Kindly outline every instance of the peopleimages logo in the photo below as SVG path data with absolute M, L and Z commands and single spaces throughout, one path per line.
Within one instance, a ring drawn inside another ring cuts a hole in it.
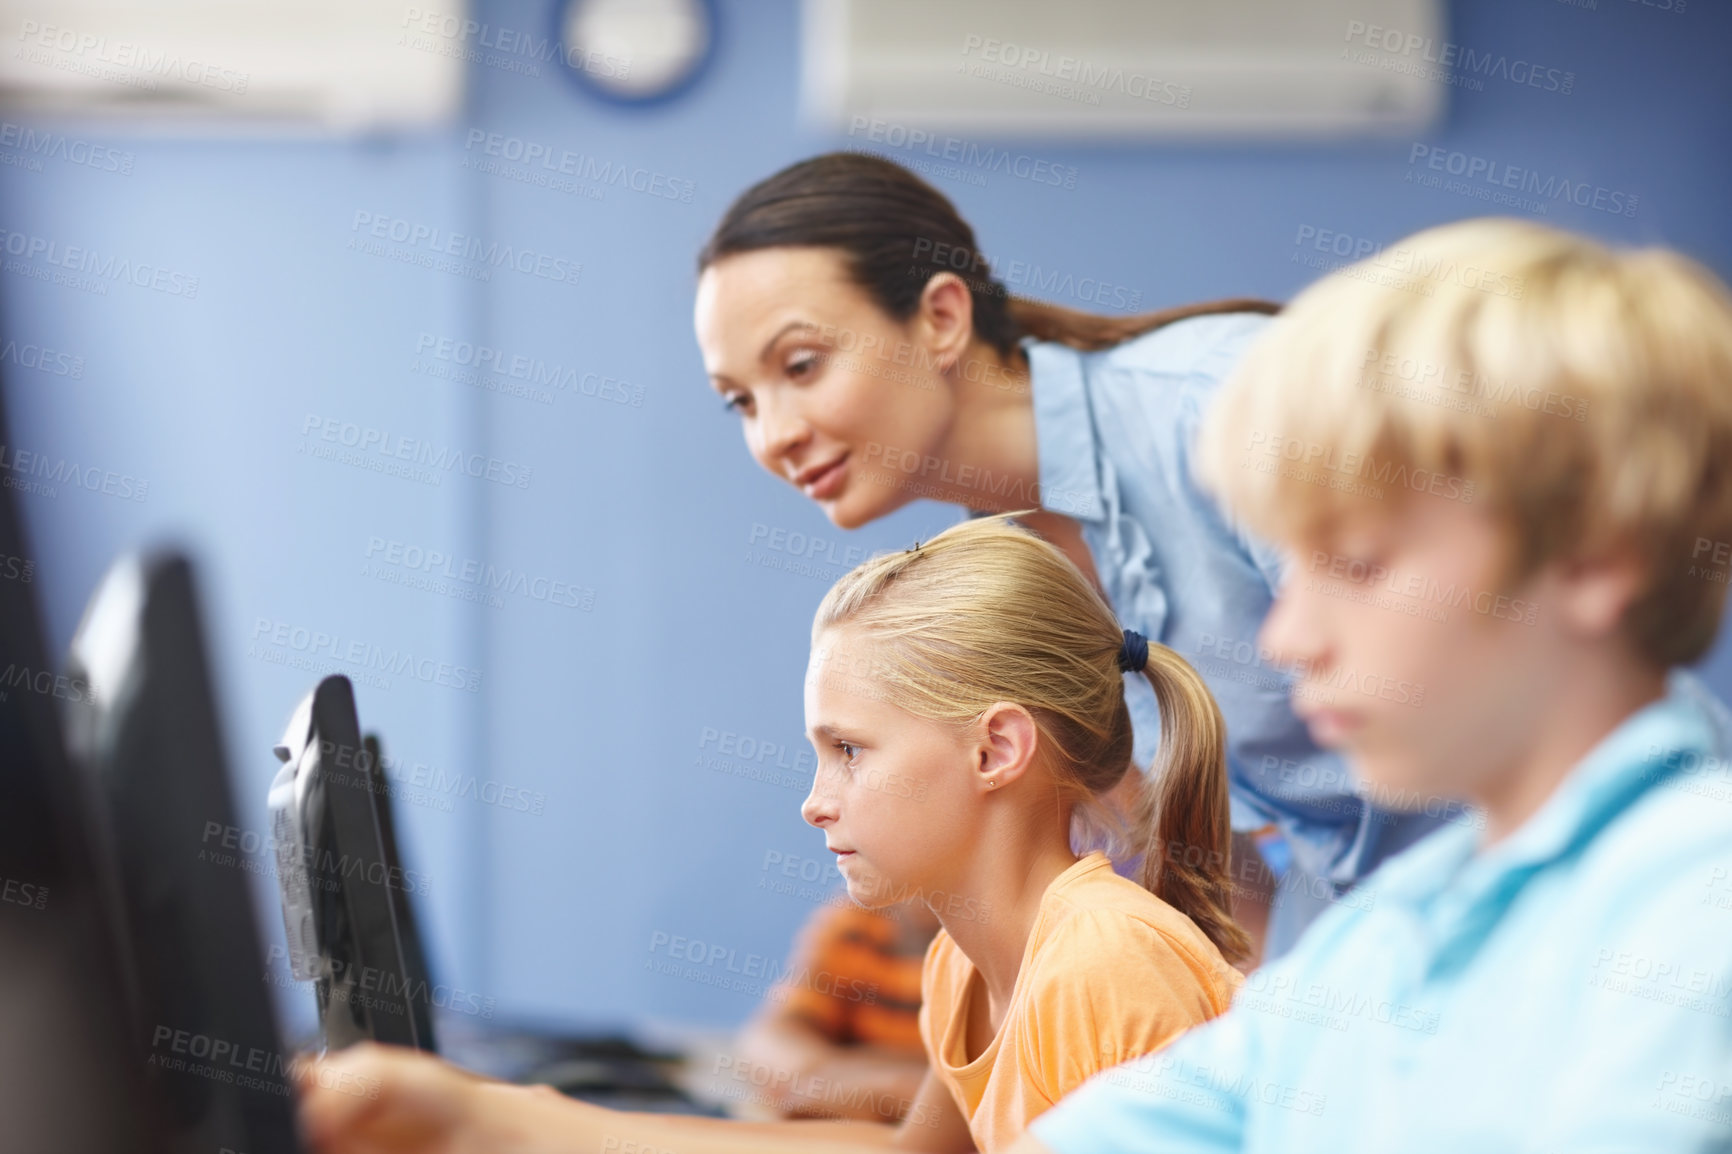
M 347 987 L 352 998 L 356 993 L 374 994 L 398 1002 L 420 1002 L 444 1010 L 491 1019 L 494 1015 L 495 999 L 440 983 L 431 983 L 424 977 L 410 978 L 405 974 L 336 958 L 321 957 L 314 960 L 320 977 L 332 980 L 339 988 Z M 266 978 L 277 984 L 275 977 L 290 960 L 290 952 L 284 946 L 273 944 L 267 950 Z
M 448 473 L 455 469 L 471 477 L 484 479 L 511 487 L 528 488 L 533 476 L 533 467 L 395 433 L 391 431 L 309 413 L 303 421 L 303 453 L 309 444 L 315 449 L 319 448 L 314 438 L 348 450 L 364 461 L 370 455 L 390 462 L 404 462 Z M 436 485 L 443 473 L 433 471 L 430 475 Z
M 278 871 L 303 873 L 311 884 L 327 892 L 334 892 L 345 884 L 364 883 L 408 893 L 428 894 L 431 884 L 428 875 L 379 860 L 368 861 L 350 854 L 307 845 L 297 847 L 278 842 L 274 836 L 206 820 L 197 859 L 208 864 L 268 875 Z
M 959 164 L 983 173 L 998 172 L 1037 183 L 1070 188 L 1076 187 L 1078 171 L 1075 166 L 1060 165 L 1031 155 L 951 136 L 935 135 L 928 130 L 860 115 L 851 117 L 848 133 L 850 137 L 864 135 L 869 142 L 886 144 L 893 148 L 920 149 L 929 157 Z
M 1362 53 L 1355 57 L 1353 48 L 1343 49 L 1343 57 L 1387 69 L 1481 90 L 1486 79 L 1498 79 L 1563 95 L 1571 94 L 1576 73 L 1497 53 L 1482 51 L 1450 41 L 1441 41 L 1429 36 L 1350 19 L 1344 39 L 1350 45 L 1361 45 L 1382 54 L 1378 56 Z
M 497 242 L 390 215 L 356 210 L 350 231 L 375 239 L 407 246 L 407 255 L 421 259 L 405 261 L 435 268 L 435 256 L 446 256 L 493 268 L 506 268 L 541 279 L 573 285 L 578 284 L 583 264 L 559 256 Z M 352 241 L 351 246 L 371 251 Z M 391 255 L 383 250 L 372 255 Z
M 0 444 L 0 482 L 6 487 L 53 496 L 59 491 L 52 486 L 64 485 L 112 496 L 123 500 L 144 501 L 148 494 L 150 481 L 94 465 L 84 466 L 64 458 L 51 458 L 41 453 Z
M 840 1001 L 875 1005 L 879 988 L 875 982 L 801 965 L 787 970 L 776 956 L 743 953 L 735 947 L 655 930 L 651 935 L 645 970 L 758 997 L 784 1001 L 789 988 L 805 988 Z
M 365 554 L 369 564 L 363 566 L 363 575 L 385 577 L 377 568 L 382 565 L 453 582 L 487 596 L 500 591 L 553 605 L 587 611 L 593 609 L 596 592 L 594 588 L 485 562 L 378 536 L 370 536 Z M 397 584 L 407 583 L 398 577 L 391 579 Z M 429 586 L 435 593 L 445 590 Z
M 475 128 L 468 131 L 465 146 L 467 152 L 480 151 L 484 156 L 519 164 L 532 171 L 538 169 L 547 176 L 562 176 L 604 187 L 610 185 L 662 199 L 691 203 L 695 190 L 695 182 L 658 171 L 611 161 L 540 142 Z
M 87 680 L 81 677 L 72 677 L 46 669 L 33 669 L 29 666 L 10 661 L 0 673 L 0 701 L 8 700 L 10 691 L 16 689 L 53 697 L 75 703 L 97 700 L 95 692 Z
M 1381 460 L 1369 453 L 1341 452 L 1331 445 L 1258 429 L 1248 432 L 1246 454 L 1282 460 L 1340 476 L 1367 478 L 1381 488 L 1406 489 L 1470 503 L 1476 494 L 1472 481 L 1387 458 Z
M 84 357 L 39 345 L 9 340 L 0 345 L 0 364 L 9 363 L 55 376 L 82 378 L 85 364 Z
M 540 76 L 538 65 L 556 61 L 603 78 L 622 80 L 630 75 L 632 59 L 503 26 L 496 26 L 468 18 L 464 14 L 407 6 L 401 25 L 411 39 L 399 42 L 413 48 L 457 57 L 471 63 L 487 62 L 497 67 L 507 62 L 502 57 L 518 56 L 525 67 L 509 69 Z M 471 42 L 498 55 L 484 56 L 467 47 Z M 447 52 L 426 38 L 436 36 L 447 41 Z
M 624 406 L 643 408 L 645 393 L 644 386 L 603 374 L 500 349 L 423 331 L 417 337 L 416 354 L 461 369 L 472 369 L 476 373 L 502 376 L 545 390 L 548 403 L 552 400 L 551 391 L 562 391 Z
M 155 90 L 154 77 L 171 77 L 184 83 L 242 95 L 248 90 L 250 74 L 223 67 L 188 56 L 127 41 L 112 41 L 106 36 L 26 19 L 21 22 L 17 40 L 25 44 L 14 56 L 48 66 L 134 83 L 146 81 L 142 86 Z M 59 61 L 41 49 L 60 53 Z
M 1431 295 L 1429 282 L 1453 284 L 1494 295 L 1520 299 L 1525 291 L 1524 278 L 1510 276 L 1498 270 L 1435 256 L 1402 244 L 1384 245 L 1369 238 L 1334 229 L 1302 223 L 1297 229 L 1293 243 L 1298 250 L 1311 249 L 1330 256 L 1376 266 L 1399 276 L 1390 282 L 1395 287 L 1406 287 L 1399 278 L 1407 278 L 1425 290 L 1419 295 Z M 1354 266 L 1319 262 L 1316 266 L 1352 276 Z
M 39 130 L 7 120 L 0 120 L 0 148 L 12 150 L 34 162 L 30 167 L 35 171 L 41 171 L 41 158 L 58 159 L 69 164 L 125 175 L 131 175 L 135 158 L 133 153 L 47 130 Z
M 186 299 L 197 299 L 200 278 L 157 265 L 140 263 L 110 254 L 104 255 L 88 247 L 63 244 L 57 240 L 0 227 L 0 248 L 7 256 L 16 257 L 29 266 L 45 265 L 92 277 L 98 286 L 120 282 Z
M 1617 216 L 1635 217 L 1640 196 L 1584 181 L 1565 178 L 1490 158 L 1416 142 L 1410 148 L 1409 171 L 1403 182 L 1452 191 L 1545 214 L 1547 207 L 1542 201 L 1564 202 Z M 1416 170 L 1422 163 L 1427 170 L 1464 178 L 1450 183 Z M 1532 200 L 1501 193 L 1502 189 L 1513 189 L 1542 199 Z
M 1073 272 L 1057 269 L 1044 269 L 1040 265 L 1017 259 L 1001 260 L 969 247 L 919 237 L 914 240 L 912 275 L 929 278 L 937 269 L 961 272 L 972 290 L 987 295 L 1007 295 L 1010 288 L 1030 289 L 1046 297 L 1069 297 L 1089 304 L 1131 311 L 1141 308 L 1142 292 L 1092 276 L 1077 277 Z M 991 278 L 995 270 L 1003 279 L 1002 286 Z
M 49 894 L 49 886 L 22 881 L 18 879 L 0 877 L 0 903 L 14 904 L 39 911 L 45 909 Z
M 1161 80 L 1142 73 L 1125 71 L 1122 67 L 1098 65 L 1087 60 L 1027 45 L 1020 45 L 972 33 L 965 37 L 962 56 L 967 58 L 978 50 L 981 61 L 1032 72 L 1043 78 L 1075 83 L 1075 89 L 1060 85 L 1044 91 L 1092 105 L 1100 104 L 1099 91 L 1113 91 L 1134 98 L 1184 109 L 1189 107 L 1192 96 L 1191 86 Z
M 260 616 L 255 622 L 251 638 L 254 645 L 267 644 L 305 655 L 314 656 L 392 675 L 406 675 L 425 683 L 475 692 L 479 690 L 482 675 L 480 670 L 420 656 L 412 651 L 394 647 L 387 649 L 371 643 Z

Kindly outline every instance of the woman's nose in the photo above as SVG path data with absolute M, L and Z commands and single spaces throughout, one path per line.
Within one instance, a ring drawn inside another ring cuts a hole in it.
M 763 453 L 767 462 L 779 465 L 811 437 L 811 429 L 795 405 L 785 400 L 766 398 L 761 410 L 760 419 Z

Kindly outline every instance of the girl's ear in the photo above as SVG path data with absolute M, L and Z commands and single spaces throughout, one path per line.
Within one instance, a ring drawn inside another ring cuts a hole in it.
M 974 751 L 977 783 L 982 790 L 1002 791 L 1024 775 L 1032 764 L 1038 741 L 1038 730 L 1029 711 L 1016 703 L 996 702 L 983 711 L 978 722 L 979 734 Z

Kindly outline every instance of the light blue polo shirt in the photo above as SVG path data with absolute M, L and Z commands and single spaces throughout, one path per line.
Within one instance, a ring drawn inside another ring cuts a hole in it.
M 1476 830 L 1452 825 L 1393 859 L 1372 879 L 1376 902 L 1366 909 L 1337 904 L 1315 922 L 1292 952 L 1248 977 L 1231 1010 L 1164 1050 L 1099 1074 L 1032 1123 L 1032 1134 L 1058 1154 L 1249 1152 L 1260 1154 L 1490 1154 L 1494 1152 L 1671 1154 L 1732 1150 L 1732 770 L 1713 754 L 1715 718 L 1676 684 L 1669 696 L 1636 712 L 1591 751 L 1527 823 L 1479 853 Z

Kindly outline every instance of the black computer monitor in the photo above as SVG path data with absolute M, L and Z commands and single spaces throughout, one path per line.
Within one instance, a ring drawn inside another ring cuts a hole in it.
M 275 752 L 283 765 L 271 787 L 270 801 L 291 973 L 315 985 L 322 1034 L 327 1048 L 341 1048 L 363 1039 L 434 1050 L 425 971 L 411 969 L 400 926 L 407 901 L 407 876 L 398 863 L 390 814 L 377 791 L 378 768 L 361 738 L 352 687 L 347 677 L 325 677 L 297 707 Z M 392 844 L 387 848 L 384 830 L 392 828 Z
M 357 756 L 352 736 L 360 730 L 349 680 L 331 675 L 299 704 L 277 753 L 284 764 L 272 786 L 272 809 L 292 973 L 320 983 L 319 1006 L 329 1046 L 339 1046 L 361 1036 L 410 1044 L 435 1053 L 433 1009 L 455 1004 L 451 993 L 438 997 L 417 923 L 409 871 L 402 867 L 386 761 L 376 735 L 363 736 Z M 447 1058 L 505 1079 L 553 1085 L 564 1093 L 618 1108 L 721 1115 L 722 1111 L 695 1104 L 670 1081 L 662 1067 L 675 1056 L 647 1051 L 617 1036 L 564 1037 L 547 1032 L 497 1029 L 490 1022 L 468 1019 L 459 1011 L 445 1021 L 453 1026 Z M 361 890 L 355 878 L 384 877 L 399 956 L 392 960 L 378 890 Z M 354 1002 L 339 989 L 345 975 L 351 988 L 364 987 L 375 1015 L 369 1020 L 347 1010 Z M 399 993 L 410 1018 L 407 1023 L 378 1014 L 378 1003 Z M 330 880 L 321 888 L 317 868 L 296 869 L 296 861 L 322 863 Z M 386 961 L 377 963 L 366 942 L 371 937 Z M 369 800 L 375 828 L 364 819 Z M 372 934 L 354 932 L 364 919 Z
M 132 1021 L 146 1053 L 146 1070 L 173 1133 L 174 1150 L 207 1154 L 226 1149 L 255 1154 L 293 1154 L 298 1148 L 291 1074 L 279 1039 L 248 882 L 250 860 L 231 849 L 244 832 L 236 825 L 192 571 L 184 557 L 168 554 L 124 556 L 105 577 L 89 603 L 73 642 L 67 676 L 89 685 L 92 694 L 66 704 L 67 746 L 94 795 L 119 878 L 120 912 L 133 997 Z
M 90 1154 L 154 1154 L 168 1149 L 166 1128 L 152 1107 L 129 1019 L 114 904 L 113 871 L 105 867 L 87 796 L 68 769 L 60 727 L 60 703 L 89 693 L 89 686 L 60 673 L 47 659 L 35 592 L 44 574 L 27 542 L 11 488 L 0 489 L 0 1073 L 0 1148 Z M 10 442 L 0 413 L 0 445 Z
M 390 888 L 406 974 L 409 978 L 409 999 L 421 1048 L 437 1053 L 432 1014 L 434 984 L 409 884 Z M 396 829 L 395 812 L 384 767 L 382 743 L 377 734 L 369 733 L 362 738 L 379 825 L 384 859 L 389 865 L 400 865 L 402 860 Z

